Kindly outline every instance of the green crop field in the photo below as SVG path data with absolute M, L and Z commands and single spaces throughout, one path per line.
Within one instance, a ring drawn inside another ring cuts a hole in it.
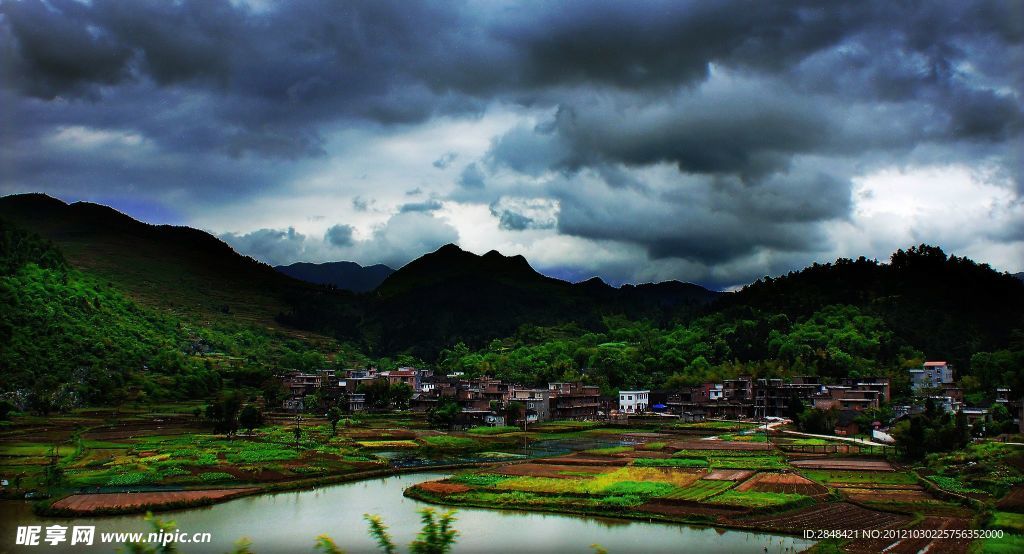
M 731 488 L 735 483 L 731 481 L 703 480 L 699 480 L 684 488 L 680 488 L 664 497 L 668 498 L 695 501 L 702 501 L 714 495 L 718 494 Z

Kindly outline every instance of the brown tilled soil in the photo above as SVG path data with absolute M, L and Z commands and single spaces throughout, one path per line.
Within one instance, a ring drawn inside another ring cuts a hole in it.
M 631 460 L 627 458 L 598 456 L 594 455 L 575 454 L 553 458 L 536 459 L 534 463 L 544 464 L 565 465 L 587 465 L 610 466 L 626 466 Z
M 882 502 L 915 503 L 940 502 L 922 490 L 859 488 L 850 488 L 848 487 L 839 489 L 845 497 L 856 502 Z
M 461 484 L 435 481 L 431 481 L 418 484 L 417 487 L 427 492 L 442 494 L 456 494 L 469 491 L 471 487 Z
M 220 500 L 248 492 L 257 490 L 252 488 L 235 488 L 233 489 L 219 489 L 184 491 L 121 493 L 89 494 L 76 494 L 60 500 L 53 504 L 54 508 L 72 511 L 81 514 L 86 514 L 100 510 L 122 509 L 146 507 L 150 507 L 202 500 Z
M 573 478 L 578 476 L 567 475 L 562 472 L 599 474 L 613 469 L 609 466 L 595 465 L 590 466 L 586 465 L 564 465 L 529 463 L 517 464 L 506 465 L 490 471 L 501 475 L 516 476 L 542 477 L 563 478 Z
M 672 457 L 672 453 L 668 452 L 651 450 L 643 451 L 637 450 L 639 451 L 635 451 L 616 454 L 615 457 L 630 458 L 630 459 L 641 458 L 647 458 L 666 459 Z
M 676 441 L 667 443 L 667 447 L 677 450 L 687 449 L 698 450 L 769 450 L 773 449 L 769 443 L 746 441 L 696 440 L 698 441 Z
M 742 481 L 752 476 L 755 472 L 751 470 L 741 470 L 721 469 L 710 472 L 702 478 L 706 480 L 738 481 Z
M 828 493 L 828 489 L 799 475 L 790 473 L 759 473 L 752 478 L 739 485 L 736 490 L 741 491 L 751 490 L 761 492 L 800 494 L 808 496 L 814 496 Z
M 818 504 L 795 511 L 743 519 L 741 523 L 756 526 L 766 530 L 788 532 L 798 532 L 809 529 L 847 530 L 868 529 L 893 529 L 902 528 L 909 524 L 913 518 L 909 516 L 869 510 L 846 502 Z
M 670 516 L 682 516 L 693 515 L 719 517 L 735 517 L 747 513 L 748 509 L 743 508 L 705 504 L 689 501 L 684 501 L 669 499 L 654 499 L 638 506 L 638 510 Z
M 953 539 L 934 539 L 926 538 L 907 538 L 899 540 L 887 539 L 859 540 L 851 541 L 844 546 L 843 550 L 851 553 L 867 553 L 884 552 L 896 554 L 915 554 L 922 552 L 948 554 L 961 554 L 969 551 L 970 541 Z M 912 529 L 929 530 L 952 529 L 970 529 L 970 520 L 957 518 L 925 517 Z
M 1000 510 L 1016 512 L 1024 512 L 1024 485 L 1017 485 L 1011 489 L 1009 493 L 998 502 L 997 506 Z
M 894 471 L 894 468 L 887 462 L 883 460 L 879 460 L 852 458 L 823 458 L 825 459 L 805 460 L 794 460 L 789 463 L 794 466 L 801 468 L 808 469 L 847 470 L 870 471 Z

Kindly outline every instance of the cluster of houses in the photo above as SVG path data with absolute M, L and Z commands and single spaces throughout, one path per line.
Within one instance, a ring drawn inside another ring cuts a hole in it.
M 653 416 L 674 417 L 693 422 L 709 418 L 754 418 L 785 417 L 793 413 L 797 401 L 804 407 L 837 411 L 838 417 L 834 432 L 838 435 L 854 435 L 868 430 L 858 428 L 856 421 L 862 411 L 891 403 L 891 383 L 888 377 L 867 377 L 845 378 L 834 384 L 822 384 L 816 377 L 796 377 L 789 380 L 746 376 L 670 391 L 648 390 L 620 390 L 617 398 L 601 396 L 598 386 L 575 382 L 549 383 L 547 388 L 528 387 L 487 377 L 467 378 L 462 374 L 438 375 L 431 370 L 403 367 L 389 372 L 372 369 L 324 370 L 313 373 L 292 372 L 284 377 L 283 382 L 289 393 L 283 408 L 290 410 L 304 410 L 308 395 L 315 393 L 320 398 L 353 414 L 367 409 L 367 400 L 361 385 L 382 379 L 391 384 L 406 384 L 412 391 L 409 409 L 426 413 L 442 402 L 455 402 L 461 409 L 458 425 L 500 425 L 522 421 L 530 423 L 554 419 L 587 420 L 620 417 Z M 933 405 L 952 413 L 963 412 L 972 425 L 990 420 L 989 409 L 965 407 L 963 393 L 955 384 L 952 366 L 946 362 L 928 361 L 921 367 L 909 370 L 912 393 L 918 399 L 931 398 Z M 996 401 L 1005 403 L 1012 414 L 1020 413 L 1021 405 L 1011 400 L 1008 389 L 998 389 Z M 892 406 L 897 418 L 923 411 L 922 401 L 913 404 Z M 506 421 L 508 407 L 514 401 L 525 408 L 516 422 Z M 873 427 L 884 427 L 884 422 L 877 422 Z
M 358 413 L 367 409 L 367 399 L 361 385 L 383 379 L 392 385 L 401 383 L 409 386 L 412 391 L 409 408 L 418 412 L 427 412 L 444 401 L 455 402 L 462 410 L 456 423 L 463 425 L 505 425 L 506 407 L 514 402 L 524 407 L 519 419 L 532 423 L 555 419 L 589 420 L 605 417 L 614 410 L 613 399 L 602 397 L 597 386 L 578 383 L 550 383 L 547 388 L 528 387 L 487 377 L 465 378 L 462 374 L 436 375 L 432 370 L 404 367 L 391 371 L 379 371 L 375 369 L 324 370 L 313 373 L 292 372 L 283 377 L 283 382 L 288 394 L 283 406 L 287 410 L 305 410 L 309 395 L 316 393 L 318 397 L 351 413 Z

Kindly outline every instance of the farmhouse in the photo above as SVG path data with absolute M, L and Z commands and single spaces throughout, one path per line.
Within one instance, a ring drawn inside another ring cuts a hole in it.
M 623 390 L 619 392 L 619 412 L 628 414 L 641 413 L 648 411 L 650 390 Z

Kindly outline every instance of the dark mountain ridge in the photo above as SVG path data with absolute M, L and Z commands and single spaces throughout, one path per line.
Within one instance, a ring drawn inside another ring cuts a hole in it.
M 614 288 L 598 281 L 574 284 L 538 274 L 522 256 L 505 257 L 494 250 L 480 257 L 450 244 L 413 261 L 388 276 L 376 290 L 359 295 L 297 280 L 236 251 L 209 233 L 186 227 L 145 224 L 106 206 L 83 202 L 69 204 L 40 193 L 0 197 L 0 217 L 55 242 L 74 266 L 100 276 L 144 304 L 167 308 L 201 322 L 214 318 L 261 325 L 279 324 L 301 334 L 310 331 L 356 342 L 364 349 L 378 353 L 412 352 L 430 360 L 440 349 L 460 341 L 476 345 L 511 333 L 524 324 L 576 323 L 586 327 L 600 326 L 602 317 L 615 314 L 666 321 L 706 305 L 722 294 L 698 286 L 674 282 Z
M 274 269 L 288 276 L 310 283 L 320 285 L 330 285 L 342 290 L 354 292 L 366 292 L 376 289 L 386 278 L 396 271 L 382 263 L 363 267 L 358 263 L 347 261 L 321 263 L 299 262 L 288 265 L 275 266 Z

